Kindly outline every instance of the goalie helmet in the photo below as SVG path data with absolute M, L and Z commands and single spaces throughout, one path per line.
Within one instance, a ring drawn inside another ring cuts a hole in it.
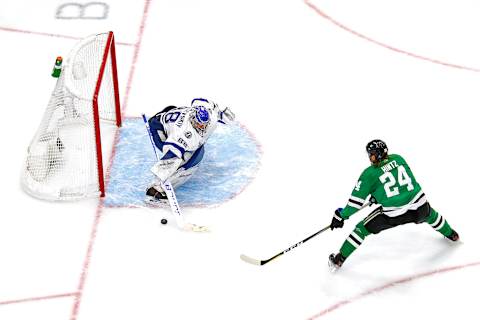
M 373 165 L 376 165 L 388 157 L 388 149 L 386 143 L 379 139 L 376 139 L 369 142 L 366 147 L 366 150 L 370 160 Z
M 196 108 L 195 106 L 195 111 L 192 116 L 191 119 L 192 126 L 198 131 L 199 130 L 204 132 L 210 122 L 210 115 L 208 111 L 205 107 L 201 106 L 197 106 Z

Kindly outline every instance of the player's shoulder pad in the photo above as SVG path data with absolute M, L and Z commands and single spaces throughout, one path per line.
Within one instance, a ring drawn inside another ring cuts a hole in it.
M 375 174 L 377 167 L 370 165 L 370 166 L 364 169 L 359 178 L 359 181 L 369 181 L 373 178 L 376 179 L 376 174 Z
M 400 155 L 396 154 L 390 154 L 389 156 L 389 160 L 395 160 L 399 163 L 406 163 L 405 159 Z

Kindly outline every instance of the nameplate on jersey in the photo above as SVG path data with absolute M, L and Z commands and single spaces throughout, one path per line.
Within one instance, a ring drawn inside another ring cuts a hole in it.
M 399 167 L 399 166 L 396 161 L 397 160 L 395 160 L 388 162 L 388 163 L 381 167 L 381 169 L 382 169 L 384 173 L 392 170 L 398 167 Z

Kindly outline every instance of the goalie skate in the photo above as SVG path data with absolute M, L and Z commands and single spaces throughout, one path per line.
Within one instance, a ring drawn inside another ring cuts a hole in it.
M 149 196 L 145 196 L 144 201 L 147 204 L 154 207 L 160 207 L 165 208 L 169 207 L 168 200 L 160 200 L 156 199 L 153 197 Z
M 151 187 L 146 190 L 146 194 L 144 200 L 144 202 L 150 205 L 157 207 L 168 207 L 169 205 L 168 199 L 166 195 L 163 191 L 159 191 L 153 187 Z

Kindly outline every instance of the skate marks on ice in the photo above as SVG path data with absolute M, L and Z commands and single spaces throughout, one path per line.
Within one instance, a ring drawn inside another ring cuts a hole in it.
M 310 320 L 318 319 L 331 313 L 341 308 L 363 299 L 399 285 L 401 285 L 418 280 L 429 277 L 447 273 L 464 269 L 472 267 L 476 267 L 480 266 L 480 261 L 473 262 L 464 264 L 441 268 L 401 278 L 373 288 L 369 289 L 351 297 L 337 302 L 324 309 L 318 313 L 308 318 Z
M 382 305 L 381 310 L 389 310 L 395 306 L 411 304 L 409 308 L 397 309 L 395 315 L 389 315 L 393 319 L 401 319 L 414 314 L 420 318 L 437 317 L 447 311 L 440 308 L 433 310 L 426 308 L 416 308 L 414 304 L 437 303 L 446 305 L 444 300 L 450 301 L 449 310 L 454 310 L 470 303 L 470 301 L 459 299 L 464 295 L 459 295 L 455 303 L 449 295 L 444 295 L 454 286 L 465 288 L 472 282 L 471 275 L 475 276 L 480 265 L 479 256 L 474 257 L 470 248 L 462 243 L 452 242 L 442 236 L 435 235 L 432 239 L 432 231 L 430 226 L 421 226 L 412 224 L 377 236 L 376 242 L 371 242 L 369 246 L 364 248 L 361 256 L 353 256 L 334 274 L 329 273 L 320 283 L 321 289 L 325 296 L 320 311 L 311 315 L 308 320 L 323 318 L 342 319 L 347 315 L 370 310 L 373 305 Z
M 254 178 L 260 164 L 261 151 L 259 145 L 253 136 L 244 127 L 237 123 L 228 126 L 219 125 L 205 145 L 205 154 L 196 174 L 176 190 L 176 195 L 181 206 L 213 206 L 218 205 L 233 198 L 243 190 Z M 146 133 L 142 118 L 126 118 L 121 128 L 110 171 L 110 175 L 104 205 L 108 207 L 129 207 L 144 206 L 145 189 L 154 177 L 150 170 L 155 162 L 151 144 Z

